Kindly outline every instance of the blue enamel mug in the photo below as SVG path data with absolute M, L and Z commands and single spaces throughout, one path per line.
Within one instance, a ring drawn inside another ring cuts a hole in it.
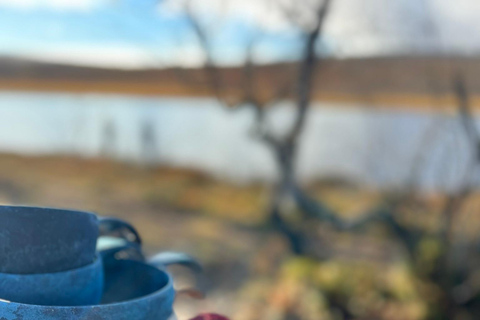
M 35 274 L 60 272 L 75 269 L 89 265 L 95 260 L 97 238 L 101 235 L 110 234 L 126 238 L 131 241 L 140 243 L 140 238 L 134 228 L 124 221 L 113 218 L 98 218 L 95 214 L 87 212 L 61 209 L 18 206 L 0 206 L 0 273 L 19 274 Z
M 0 273 L 0 299 L 5 300 L 28 304 L 35 304 L 49 306 L 72 306 L 96 304 L 100 302 L 103 292 L 104 278 L 103 262 L 99 255 L 93 262 L 85 266 L 78 268 L 61 272 L 37 274 L 10 274 Z
M 164 271 L 140 261 L 128 260 L 113 260 L 104 265 L 105 276 L 104 293 L 101 304 L 84 306 L 47 306 L 27 304 L 0 300 L 0 319 L 13 320 L 84 320 L 88 319 L 103 320 L 167 320 L 173 318 L 173 305 L 175 294 L 171 277 Z

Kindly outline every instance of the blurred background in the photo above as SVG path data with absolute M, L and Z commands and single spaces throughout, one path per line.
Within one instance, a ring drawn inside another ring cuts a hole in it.
M 480 106 L 480 2 L 473 0 L 0 0 L 0 201 L 4 204 L 25 204 L 82 209 L 129 220 L 141 231 L 148 251 L 181 250 L 198 257 L 205 266 L 205 275 L 194 284 L 208 293 L 202 302 L 179 296 L 176 307 L 180 320 L 208 310 L 225 314 L 236 320 L 361 320 L 479 319 L 480 315 L 480 173 L 480 129 L 475 110 Z M 177 287 L 193 285 L 187 274 Z

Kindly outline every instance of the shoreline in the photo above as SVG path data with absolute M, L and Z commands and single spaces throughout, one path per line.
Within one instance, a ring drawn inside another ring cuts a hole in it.
M 141 96 L 157 98 L 167 97 L 186 98 L 215 98 L 208 90 L 200 88 L 189 88 L 179 85 L 160 85 L 150 82 L 101 81 L 57 80 L 10 80 L 0 79 L 0 92 L 28 92 L 78 94 L 96 94 Z M 411 93 L 390 93 L 382 92 L 363 94 L 328 92 L 320 92 L 316 91 L 313 98 L 313 102 L 324 102 L 337 104 L 356 105 L 360 108 L 378 107 L 382 109 L 393 109 L 431 111 L 451 111 L 455 109 L 456 97 L 452 94 L 443 94 L 435 95 Z M 470 98 L 471 104 L 475 109 L 480 109 L 480 94 L 473 94 Z

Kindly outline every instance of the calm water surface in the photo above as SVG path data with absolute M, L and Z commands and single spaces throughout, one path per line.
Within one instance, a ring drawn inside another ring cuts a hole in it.
M 241 182 L 273 180 L 276 176 L 275 165 L 267 148 L 253 138 L 251 133 L 252 113 L 245 109 L 234 111 L 224 110 L 212 99 L 160 98 L 147 98 L 127 96 L 55 94 L 0 92 L 0 151 L 24 154 L 72 154 L 87 157 L 107 156 L 136 163 L 156 163 L 198 169 L 220 177 Z M 312 109 L 303 135 L 298 164 L 298 176 L 305 181 L 322 177 L 346 177 L 377 186 L 390 187 L 402 185 L 412 171 L 412 162 L 421 163 L 417 180 L 422 187 L 427 189 L 452 188 L 462 182 L 471 157 L 459 119 L 453 115 L 448 116 L 398 111 L 381 111 L 350 105 L 318 104 Z M 270 126 L 279 134 L 291 124 L 292 110 L 286 105 L 273 110 L 269 118 Z M 425 151 L 426 156 L 417 156 L 420 149 Z

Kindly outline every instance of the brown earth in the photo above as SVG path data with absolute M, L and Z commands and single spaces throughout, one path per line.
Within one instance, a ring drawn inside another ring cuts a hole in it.
M 334 232 L 323 225 L 314 232 L 319 234 L 312 244 L 323 260 L 316 261 L 294 258 L 289 254 L 283 239 L 264 227 L 270 187 L 263 185 L 234 185 L 214 179 L 194 171 L 166 168 L 145 168 L 99 159 L 83 159 L 71 157 L 26 157 L 0 153 L 0 204 L 19 204 L 75 208 L 123 218 L 134 224 L 142 235 L 146 251 L 150 253 L 160 250 L 181 250 L 197 256 L 205 266 L 206 273 L 197 284 L 208 292 L 207 299 L 195 302 L 186 297 L 180 297 L 177 302 L 178 319 L 187 319 L 200 312 L 213 311 L 226 314 L 240 320 L 276 319 L 294 310 L 305 312 L 304 316 L 295 319 L 316 320 L 325 309 L 321 292 L 328 292 L 329 288 L 351 288 L 350 296 L 361 299 L 367 292 L 376 299 L 369 302 L 385 314 L 377 319 L 390 319 L 421 320 L 425 309 L 425 300 L 415 292 L 408 270 L 399 260 L 399 248 L 386 239 L 382 230 L 374 228 L 367 233 L 357 235 Z M 309 187 L 310 194 L 324 202 L 348 218 L 359 214 L 379 201 L 379 193 L 356 186 L 318 182 Z M 480 195 L 476 192 L 465 205 L 465 213 L 458 212 L 460 233 L 477 235 L 480 231 L 480 225 L 477 213 L 480 203 Z M 401 299 L 393 304 L 380 304 L 374 294 L 385 287 Z M 415 211 L 405 217 L 428 227 L 435 227 L 435 215 L 432 221 Z M 179 288 L 194 281 L 183 270 L 172 270 L 179 276 L 177 284 Z M 431 209 L 442 205 L 442 198 L 430 195 Z M 394 317 L 391 313 L 392 307 L 399 308 Z

